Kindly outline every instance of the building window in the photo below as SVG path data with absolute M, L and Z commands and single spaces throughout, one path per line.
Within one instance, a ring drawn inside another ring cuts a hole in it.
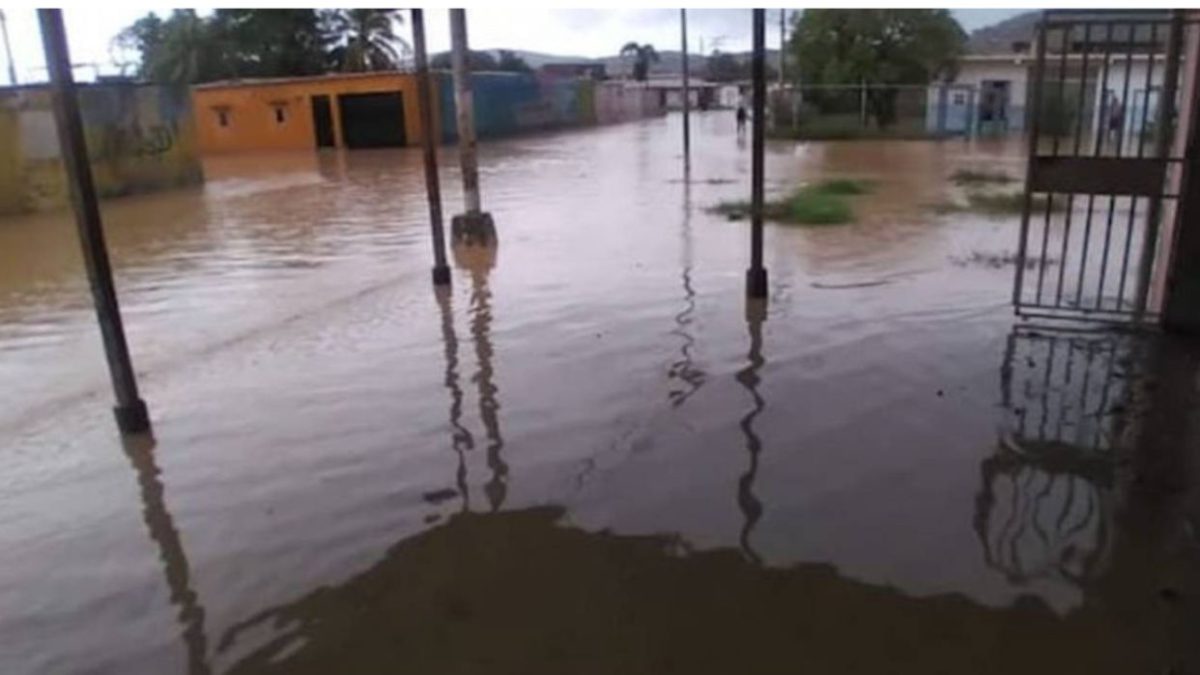
M 955 92 L 954 94 L 952 104 L 958 106 L 965 105 L 966 101 L 966 95 L 962 92 Z
M 229 110 L 221 108 L 216 110 L 218 123 L 221 127 L 229 127 Z
M 283 124 L 286 120 L 285 106 L 281 105 L 275 105 L 274 108 L 274 117 L 277 124 Z

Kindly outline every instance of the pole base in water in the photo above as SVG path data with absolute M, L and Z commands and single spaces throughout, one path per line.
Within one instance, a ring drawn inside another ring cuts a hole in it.
M 147 407 L 142 399 L 137 399 L 133 404 L 114 406 L 113 411 L 119 430 L 124 434 L 133 434 L 142 433 L 150 430 L 150 421 Z
M 768 276 L 766 268 L 751 268 L 747 270 L 746 279 L 746 288 L 747 296 L 753 298 L 766 298 L 768 294 Z
M 451 274 L 449 266 L 436 266 L 432 268 L 432 281 L 435 286 L 449 286 L 451 283 Z
M 496 242 L 497 236 L 494 222 L 490 214 L 485 212 L 459 214 L 452 219 L 452 238 L 455 243 L 463 243 L 469 245 L 477 245 L 490 246 Z

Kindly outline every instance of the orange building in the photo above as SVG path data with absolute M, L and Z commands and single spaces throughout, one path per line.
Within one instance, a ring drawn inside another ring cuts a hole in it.
M 197 85 L 192 92 L 198 146 L 202 153 L 312 149 L 322 147 L 357 148 L 420 145 L 426 132 L 421 126 L 414 73 L 388 72 L 384 73 L 339 74 L 305 77 L 234 80 Z M 437 77 L 431 99 L 437 101 Z M 435 109 L 432 117 L 437 125 L 438 113 Z

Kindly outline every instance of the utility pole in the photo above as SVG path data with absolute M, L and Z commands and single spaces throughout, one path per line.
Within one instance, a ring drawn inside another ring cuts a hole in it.
M 114 411 L 119 430 L 124 433 L 138 433 L 150 430 L 150 422 L 146 405 L 140 398 L 123 327 L 104 236 L 97 196 L 90 167 L 61 10 L 55 9 L 39 9 L 38 14 L 50 79 L 55 122 L 72 206 L 105 350 L 116 400 Z
M 435 265 L 431 270 L 434 286 L 450 286 L 451 277 L 446 258 L 439 176 L 438 171 L 433 105 L 422 9 L 411 9 L 411 17 L 415 65 L 417 72 L 417 87 L 419 112 L 423 135 L 422 143 L 425 178 L 430 215 L 431 233 Z
M 10 82 L 13 86 L 18 85 L 15 65 L 11 49 L 10 41 L 7 29 L 5 10 L 0 9 L 0 35 L 4 42 L 5 51 L 8 67 L 8 74 Z
M 780 42 L 778 58 L 778 81 L 782 96 L 782 90 L 785 80 L 784 72 L 785 66 L 786 32 L 786 9 L 781 9 L 779 26 L 780 32 Z
M 683 126 L 683 153 L 685 173 L 690 170 L 690 98 L 687 23 L 686 9 L 680 9 L 681 28 L 682 58 Z
M 465 9 L 450 9 L 450 20 L 452 51 L 451 55 L 455 96 L 459 151 L 466 213 L 454 217 L 452 221 L 452 235 L 455 240 L 470 244 L 492 245 L 496 240 L 495 228 L 491 215 L 482 211 L 481 204 L 477 158 L 477 143 L 474 123 L 473 104 L 468 60 L 469 52 Z
M 747 274 L 747 294 L 749 298 L 756 299 L 766 298 L 768 289 L 768 275 L 763 263 L 763 210 L 765 91 L 765 9 L 753 9 L 753 46 L 752 75 L 753 81 L 752 126 L 751 229 L 751 262 Z

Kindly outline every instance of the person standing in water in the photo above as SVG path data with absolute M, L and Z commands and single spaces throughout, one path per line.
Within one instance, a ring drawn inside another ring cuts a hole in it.
M 737 128 L 737 132 L 739 136 L 744 135 L 747 119 L 747 115 L 746 104 L 744 95 L 740 95 L 739 98 L 736 112 Z

